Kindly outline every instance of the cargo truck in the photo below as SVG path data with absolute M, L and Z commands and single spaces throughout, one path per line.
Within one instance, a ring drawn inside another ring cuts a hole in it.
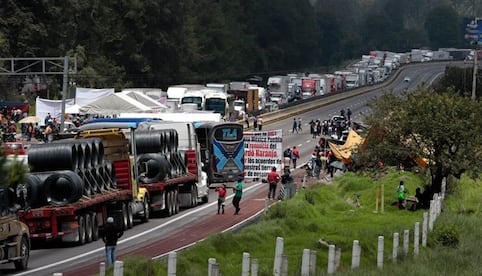
M 187 147 L 179 148 L 179 132 L 172 126 L 154 126 L 153 119 L 98 119 L 83 125 L 74 139 L 60 140 L 55 143 L 31 145 L 28 160 L 31 171 L 28 176 L 26 184 L 30 195 L 28 202 L 32 210 L 22 216 L 22 221 L 29 227 L 31 241 L 42 241 L 57 240 L 70 243 L 82 244 L 99 239 L 99 231 L 103 226 L 108 216 L 114 217 L 116 223 L 125 230 L 134 226 L 134 218 L 138 218 L 143 222 L 149 221 L 151 211 L 162 211 L 167 217 L 178 213 L 180 207 L 194 207 L 200 198 L 207 202 L 208 188 L 202 196 L 198 187 L 201 183 L 200 163 L 196 148 L 195 135 L 187 133 L 185 137 Z M 195 133 L 186 124 L 185 131 Z M 184 131 L 180 124 L 177 129 Z

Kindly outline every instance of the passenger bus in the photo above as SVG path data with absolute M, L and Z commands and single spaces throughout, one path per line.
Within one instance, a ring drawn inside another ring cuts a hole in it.
M 228 111 L 228 95 L 221 92 L 210 92 L 205 95 L 205 110 L 208 111 L 212 111 L 216 113 L 220 113 L 223 118 L 225 117 Z
M 201 150 L 201 160 L 204 165 L 203 170 L 208 174 L 208 185 L 215 183 L 235 182 L 239 176 L 244 177 L 244 149 L 243 126 L 237 123 L 231 123 L 199 122 L 195 122 L 194 125 L 200 146 Z

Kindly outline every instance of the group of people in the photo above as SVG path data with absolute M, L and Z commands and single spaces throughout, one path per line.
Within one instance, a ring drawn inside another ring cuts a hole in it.
M 234 195 L 232 203 L 235 209 L 235 211 L 234 215 L 239 215 L 240 210 L 241 210 L 240 206 L 240 202 L 242 197 L 243 191 L 243 177 L 238 177 L 237 183 L 235 185 L 232 189 L 233 189 Z M 215 188 L 215 190 L 218 194 L 218 199 L 217 204 L 218 208 L 217 210 L 217 214 L 224 214 L 225 212 L 225 204 L 227 193 L 227 186 L 228 185 L 224 184 L 220 186 Z
M 263 121 L 262 117 L 254 116 L 252 117 L 253 123 L 253 131 L 260 130 L 258 131 L 262 131 Z M 250 127 L 250 119 L 251 119 L 247 113 L 245 113 L 244 115 L 244 119 L 248 130 Z
M 293 118 L 292 129 L 291 133 L 298 133 L 302 132 L 302 119 L 300 118 Z
M 396 190 L 397 200 L 396 204 L 399 209 L 407 209 L 413 211 L 420 209 L 425 209 L 429 208 L 429 204 L 431 196 L 429 187 L 426 185 L 424 192 L 421 192 L 421 188 L 417 187 L 415 191 L 415 196 L 409 197 L 407 196 L 408 192 L 404 184 L 404 181 L 400 181 L 398 185 Z M 410 204 L 407 202 L 410 201 Z
M 284 150 L 283 155 L 285 161 L 284 163 L 285 167 L 291 167 L 296 169 L 297 167 L 297 161 L 300 157 L 300 153 L 297 147 L 295 146 L 294 146 L 291 148 L 289 147 Z

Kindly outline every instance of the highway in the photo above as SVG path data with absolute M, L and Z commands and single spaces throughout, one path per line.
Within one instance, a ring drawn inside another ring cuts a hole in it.
M 240 216 L 233 216 L 231 205 L 221 221 L 216 214 L 216 196 L 213 190 L 210 195 L 209 203 L 200 205 L 193 209 L 183 210 L 178 214 L 169 218 L 153 218 L 147 223 L 137 225 L 124 233 L 117 248 L 117 256 L 121 257 L 134 254 L 141 254 L 153 257 L 161 255 L 168 249 L 172 250 L 186 246 L 206 236 L 195 236 L 202 227 L 206 232 L 212 228 L 201 225 L 207 221 L 217 219 L 210 223 L 214 232 L 219 232 L 238 225 L 249 219 L 264 207 L 265 203 L 266 184 L 255 182 L 246 181 L 245 188 L 246 192 L 241 203 L 242 210 Z M 265 123 L 263 130 L 283 129 L 283 144 L 284 148 L 295 145 L 300 149 L 301 157 L 298 166 L 309 159 L 316 142 L 310 135 L 308 122 L 313 119 L 325 120 L 339 114 L 340 110 L 348 108 L 352 109 L 352 121 L 363 121 L 365 116 L 370 113 L 367 103 L 374 97 L 388 91 L 400 93 L 405 89 L 412 91 L 421 83 L 429 84 L 442 75 L 445 68 L 446 63 L 433 63 L 418 67 L 406 66 L 387 87 L 370 91 L 364 94 L 335 102 L 317 109 L 296 116 L 301 117 L 303 124 L 303 131 L 298 134 L 291 133 L 293 116 L 269 124 Z M 7 275 L 51 275 L 56 272 L 61 272 L 65 275 L 72 275 L 80 273 L 78 269 L 86 266 L 97 267 L 100 262 L 104 261 L 104 247 L 102 241 L 97 241 L 82 246 L 68 247 L 54 246 L 37 249 L 31 251 L 28 271 L 19 273 L 15 272 L 12 264 L 0 265 L 0 274 Z M 177 237 L 172 245 L 162 245 L 162 239 L 170 236 Z M 157 253 L 154 245 L 165 248 Z M 411 78 L 411 82 L 403 82 L 406 76 Z M 232 191 L 227 194 L 232 198 Z M 228 206 L 231 202 L 228 197 Z

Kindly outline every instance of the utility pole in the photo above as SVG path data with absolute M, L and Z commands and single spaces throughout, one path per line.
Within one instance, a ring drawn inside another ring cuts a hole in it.
M 64 57 L 49 57 L 27 58 L 0 58 L 0 75 L 13 76 L 44 75 L 63 75 L 62 103 L 61 126 L 60 131 L 63 133 L 65 117 L 65 102 L 67 94 L 67 87 L 69 75 L 77 73 L 77 61 L 76 57 L 70 57 L 66 56 Z
M 475 101 L 476 100 L 476 96 L 477 78 L 477 70 L 478 72 L 477 65 L 478 55 L 477 46 L 476 46 L 474 50 L 474 59 L 473 74 L 472 91 L 472 95 L 471 99 Z M 476 45 L 478 44 L 474 44 Z

